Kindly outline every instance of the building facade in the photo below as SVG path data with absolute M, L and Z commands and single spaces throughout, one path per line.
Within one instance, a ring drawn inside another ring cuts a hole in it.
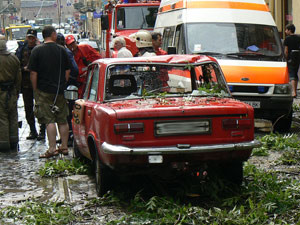
M 65 23 L 66 19 L 74 16 L 74 12 L 76 11 L 73 6 L 71 2 L 67 0 L 56 1 L 45 1 L 27 0 L 23 1 L 21 1 L 21 16 L 22 20 L 34 20 L 38 18 L 52 18 L 54 23 L 58 23 L 60 21 Z
M 291 23 L 295 24 L 296 28 L 296 33 L 300 34 L 300 14 L 298 13 L 300 10 L 300 1 L 298 0 L 265 0 L 269 7 L 270 11 L 272 14 L 274 18 L 282 38 L 286 37 L 285 36 L 284 31 L 287 24 Z

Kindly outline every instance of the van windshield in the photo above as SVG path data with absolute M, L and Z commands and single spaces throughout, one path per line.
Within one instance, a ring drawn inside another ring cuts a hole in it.
M 259 56 L 272 57 L 282 57 L 282 51 L 281 42 L 276 27 L 268 26 L 264 25 L 250 24 L 215 23 L 214 23 L 195 23 L 191 24 L 187 24 L 187 53 L 202 53 L 210 55 L 215 55 L 218 59 L 218 56 L 243 57 L 255 57 Z

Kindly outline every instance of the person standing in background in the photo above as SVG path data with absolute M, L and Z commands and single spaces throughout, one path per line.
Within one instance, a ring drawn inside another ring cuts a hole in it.
M 162 40 L 162 35 L 158 32 L 152 32 L 152 43 L 154 50 L 157 56 L 158 55 L 167 55 L 167 52 L 162 49 L 161 50 Z
M 36 139 L 41 140 L 45 139 L 45 132 L 46 128 L 45 124 L 40 124 L 40 131 L 38 135 L 35 124 L 35 118 L 33 110 L 34 106 L 34 98 L 33 91 L 30 79 L 30 72 L 27 68 L 32 49 L 37 45 L 37 31 L 32 29 L 28 29 L 25 42 L 21 42 L 17 50 L 16 51 L 16 55 L 20 61 L 22 76 L 22 81 L 21 90 L 24 104 L 26 120 L 30 128 L 30 133 L 27 139 L 30 140 Z
M 126 48 L 126 42 L 124 38 L 122 37 L 116 37 L 114 40 L 114 48 L 118 51 L 117 54 L 117 58 L 128 58 L 133 57 L 132 53 Z
M 82 98 L 84 91 L 86 83 L 87 75 L 87 68 L 89 64 L 96 60 L 101 58 L 100 54 L 93 48 L 90 45 L 86 44 L 78 45 L 73 35 L 67 35 L 65 38 L 66 45 L 68 49 L 72 51 L 73 54 L 79 70 L 79 74 L 77 80 L 79 86 L 78 89 L 78 94 L 79 98 Z
M 64 47 L 67 52 L 69 59 L 70 63 L 70 75 L 69 80 L 66 86 L 73 85 L 77 86 L 78 68 L 78 67 L 75 61 L 73 54 L 69 49 L 65 47 L 65 38 L 63 34 L 59 33 L 58 32 L 56 43 Z M 68 143 L 68 147 L 71 147 L 73 144 L 73 137 L 72 122 L 71 122 L 73 115 L 72 111 L 75 103 L 76 102 L 72 100 L 68 100 L 69 112 L 68 119 L 67 117 L 69 128 L 69 134 Z
M 17 149 L 19 139 L 18 136 L 18 122 L 17 101 L 19 93 L 21 86 L 21 75 L 20 62 L 16 56 L 7 51 L 5 36 L 0 35 L 0 92 L 0 128 L 1 126 L 0 135 L 0 150 Z
M 299 61 L 299 57 L 295 57 L 298 59 L 293 59 L 292 51 L 295 50 L 299 51 L 300 49 L 300 37 L 294 33 L 296 29 L 294 25 L 295 24 L 288 24 L 286 27 L 285 32 L 287 36 L 285 40 L 284 41 L 284 52 L 287 59 L 287 61 L 289 76 L 291 82 L 292 88 L 292 95 L 294 98 L 297 97 L 297 88 L 299 77 L 298 79 Z M 295 54 L 299 54 L 299 52 Z
M 147 30 L 139 30 L 139 31 L 129 36 L 132 40 L 134 40 L 138 49 L 138 53 L 135 54 L 134 57 L 143 57 L 156 56 L 152 43 L 152 37 L 151 33 Z
M 68 147 L 67 145 L 69 133 L 69 129 L 67 120 L 68 112 L 68 106 L 63 94 L 70 74 L 70 62 L 65 48 L 57 44 L 56 45 L 57 34 L 55 28 L 52 26 L 45 26 L 42 32 L 44 40 L 43 44 L 36 46 L 33 50 L 29 60 L 28 68 L 30 71 L 30 78 L 31 80 L 36 102 L 35 109 L 35 115 L 40 123 L 46 124 L 47 135 L 49 144 L 49 148 L 44 154 L 40 155 L 40 158 L 49 158 L 61 154 L 68 155 Z M 56 150 L 56 137 L 57 133 L 56 128 L 57 123 L 61 139 L 61 146 Z

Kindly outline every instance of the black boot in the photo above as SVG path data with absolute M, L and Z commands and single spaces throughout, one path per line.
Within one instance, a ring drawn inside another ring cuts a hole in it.
M 37 137 L 37 140 L 44 140 L 45 139 L 46 125 L 45 124 L 41 124 L 40 127 L 40 132 Z
M 25 139 L 30 140 L 32 140 L 37 138 L 37 133 L 36 129 L 34 125 L 30 125 L 30 132 L 29 136 Z

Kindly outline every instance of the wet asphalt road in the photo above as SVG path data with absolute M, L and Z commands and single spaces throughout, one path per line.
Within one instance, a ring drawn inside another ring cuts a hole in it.
M 53 201 L 57 200 L 61 201 L 65 201 L 73 203 L 89 197 L 96 197 L 94 178 L 83 175 L 79 175 L 60 178 L 41 178 L 39 174 L 37 173 L 40 167 L 42 167 L 47 159 L 39 159 L 39 155 L 47 150 L 48 146 L 48 141 L 26 140 L 26 138 L 29 134 L 29 127 L 25 119 L 25 115 L 22 96 L 19 97 L 18 105 L 19 121 L 22 121 L 22 127 L 19 131 L 19 151 L 0 152 L 0 207 L 4 207 L 8 205 L 13 205 L 24 200 L 32 198 L 37 198 L 41 200 L 49 200 Z M 72 148 L 69 148 L 69 156 L 65 156 L 70 159 L 73 155 Z

